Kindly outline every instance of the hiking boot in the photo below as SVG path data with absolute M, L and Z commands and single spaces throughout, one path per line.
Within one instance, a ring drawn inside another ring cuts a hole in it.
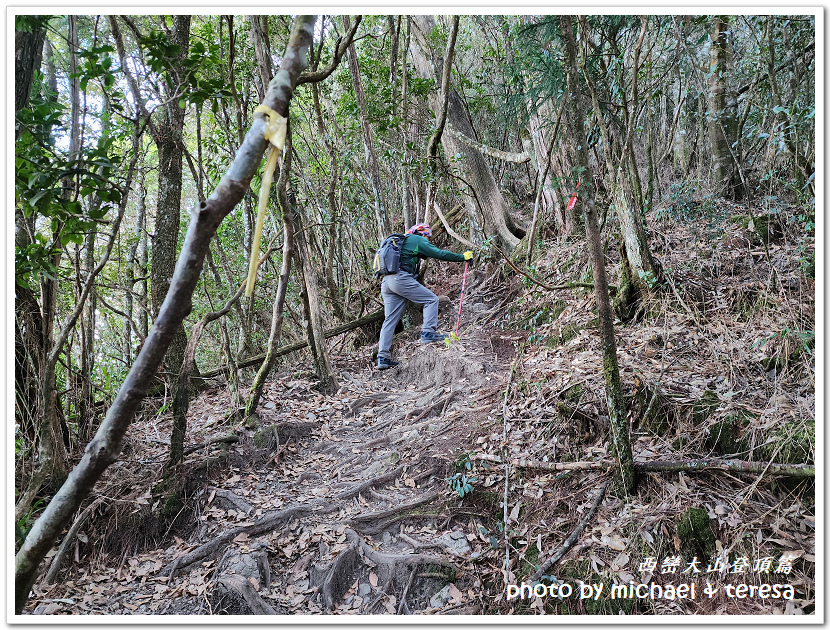
M 378 369 L 382 370 L 397 366 L 399 362 L 392 360 L 394 359 L 383 357 L 378 357 Z
M 446 339 L 446 335 L 436 332 L 422 332 L 420 338 L 420 344 L 427 344 L 437 342 L 441 342 Z

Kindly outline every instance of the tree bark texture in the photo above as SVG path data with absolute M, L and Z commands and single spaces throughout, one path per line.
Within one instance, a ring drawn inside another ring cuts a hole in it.
M 150 333 L 132 368 L 96 434 L 85 450 L 83 457 L 33 527 L 15 558 L 15 611 L 20 614 L 26 602 L 40 562 L 106 468 L 117 459 L 123 437 L 137 410 L 179 326 L 192 308 L 192 297 L 210 241 L 224 217 L 235 207 L 247 190 L 268 144 L 263 134 L 266 126 L 265 116 L 257 114 L 233 162 L 212 194 L 194 210 L 169 290 Z M 313 40 L 314 16 L 297 16 L 280 69 L 270 84 L 264 103 L 287 118 L 289 104 L 300 73 L 306 67 L 308 50 Z
M 35 421 L 39 414 L 39 408 L 37 392 L 41 368 L 44 324 L 39 304 L 33 291 L 29 288 L 15 284 L 15 419 L 25 434 L 34 439 Z M 45 39 L 45 19 L 41 16 L 30 16 L 38 19 L 38 23 L 24 30 L 18 28 L 15 32 L 15 113 L 29 104 L 34 71 L 40 70 Z M 33 221 L 25 217 L 19 204 L 15 204 L 15 247 L 23 251 L 32 241 Z M 16 129 L 15 138 L 20 137 Z
M 327 393 L 333 393 L 339 386 L 331 362 L 330 357 L 326 343 L 322 317 L 322 303 L 320 299 L 318 287 L 310 257 L 308 241 L 303 229 L 303 220 L 300 212 L 295 212 L 296 227 L 295 240 L 298 262 L 303 280 L 304 292 L 303 300 L 306 307 L 306 316 L 308 323 L 309 346 L 313 355 L 317 374 L 323 390 Z
M 249 18 L 251 25 L 251 37 L 254 44 L 254 48 L 257 62 L 258 74 L 255 84 L 260 101 L 264 99 L 266 89 L 271 79 L 271 54 L 268 33 L 268 15 L 250 15 Z
M 465 181 L 473 188 L 474 196 L 466 200 L 475 242 L 483 240 L 482 230 L 488 235 L 495 235 L 508 251 L 512 251 L 519 243 L 525 231 L 514 224 L 509 208 L 483 155 L 478 151 L 458 141 L 447 134 L 442 134 L 442 145 L 447 156 L 461 154 L 464 158 L 458 163 Z M 444 67 L 440 55 L 433 53 L 428 38 L 436 26 L 432 16 L 419 15 L 412 17 L 415 38 L 411 50 L 418 76 L 423 79 L 440 79 L 439 68 Z M 447 114 L 449 121 L 455 129 L 467 137 L 475 139 L 476 134 L 463 102 L 454 88 L 449 88 Z M 430 107 L 436 112 L 440 111 L 439 95 L 434 93 L 429 96 Z
M 716 17 L 712 28 L 711 37 L 712 42 L 709 53 L 709 76 L 708 80 L 709 100 L 708 124 L 712 159 L 712 175 L 711 184 L 715 193 L 720 196 L 734 197 L 739 180 L 733 153 L 737 151 L 737 98 L 734 86 L 734 56 L 732 48 L 733 32 L 726 17 Z
M 15 112 L 28 105 L 35 71 L 40 69 L 46 30 L 47 16 L 25 16 L 30 22 L 26 27 L 15 28 Z M 17 16 L 19 22 L 23 16 Z
M 581 199 L 585 209 L 587 237 L 593 269 L 595 298 L 599 317 L 599 330 L 602 341 L 603 355 L 603 369 L 606 382 L 606 396 L 611 424 L 612 444 L 618 465 L 615 471 L 618 485 L 627 493 L 633 492 L 635 485 L 633 458 L 628 431 L 626 408 L 621 387 L 611 306 L 602 245 L 594 202 L 594 185 L 587 149 L 587 140 L 584 128 L 584 110 L 581 102 L 576 61 L 576 45 L 571 16 L 561 16 L 560 20 L 564 47 L 568 89 L 570 103 L 568 121 L 576 145 L 575 156 L 578 166 L 584 168 Z

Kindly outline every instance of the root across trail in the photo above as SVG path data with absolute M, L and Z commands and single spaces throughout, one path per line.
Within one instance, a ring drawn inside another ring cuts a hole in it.
M 257 415 L 242 426 L 226 425 L 231 395 L 221 387 L 205 391 L 191 405 L 188 426 L 190 447 L 175 472 L 164 468 L 169 417 L 138 422 L 98 501 L 80 512 L 65 544 L 54 550 L 28 611 L 40 614 L 114 614 L 199 615 L 568 613 L 629 614 L 770 614 L 775 607 L 755 600 L 610 603 L 507 601 L 507 586 L 555 577 L 558 582 L 626 583 L 644 578 L 636 569 L 647 559 L 674 555 L 704 558 L 792 554 L 797 602 L 777 612 L 812 611 L 815 552 L 814 447 L 810 439 L 810 358 L 776 356 L 785 372 L 770 382 L 761 364 L 734 365 L 727 349 L 752 346 L 755 323 L 719 307 L 715 314 L 689 313 L 732 289 L 677 283 L 685 304 L 650 304 L 662 314 L 657 320 L 620 324 L 619 354 L 639 481 L 636 495 L 622 496 L 608 480 L 615 464 L 609 437 L 600 346 L 592 320 L 591 290 L 567 286 L 568 278 L 541 271 L 572 265 L 570 277 L 581 277 L 581 253 L 577 245 L 537 268 L 548 286 L 544 290 L 502 277 L 503 271 L 476 270 L 469 279 L 459 337 L 445 344 L 419 345 L 417 328 L 397 335 L 393 352 L 399 366 L 380 372 L 363 355 L 334 355 L 342 388 L 325 397 L 293 367 L 267 381 Z M 461 285 L 448 277 L 443 288 L 454 300 Z M 97 522 L 107 522 L 106 547 L 95 536 Z M 736 254 L 733 267 L 747 263 Z M 669 584 L 655 572 L 653 581 Z

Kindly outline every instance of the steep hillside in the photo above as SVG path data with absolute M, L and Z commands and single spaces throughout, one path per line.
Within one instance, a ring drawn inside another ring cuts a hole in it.
M 419 346 L 416 325 L 398 334 L 393 351 L 401 366 L 381 373 L 374 369 L 368 345 L 352 349 L 346 337 L 330 342 L 342 387 L 333 397 L 318 394 L 302 353 L 291 355 L 268 383 L 259 416 L 241 427 L 228 422 L 230 397 L 220 380 L 191 405 L 188 429 L 193 447 L 173 475 L 164 475 L 171 421 L 161 400 L 148 401 L 119 463 L 110 469 L 65 555 L 54 586 L 39 585 L 28 611 L 47 614 L 703 614 L 811 614 L 815 605 L 815 485 L 810 473 L 815 457 L 814 283 L 805 270 L 814 246 L 811 239 L 792 239 L 784 210 L 750 232 L 739 208 L 729 207 L 711 234 L 651 216 L 652 242 L 667 281 L 616 326 L 619 361 L 628 402 L 631 437 L 639 473 L 637 494 L 626 497 L 605 484 L 613 474 L 601 357 L 587 254 L 580 241 L 547 242 L 530 278 L 517 274 L 494 253 L 469 275 L 458 338 L 443 345 Z M 428 275 L 427 283 L 443 296 L 441 325 L 453 331 L 461 283 L 460 266 L 450 265 Z M 544 596 L 519 598 L 511 587 L 532 586 L 538 572 L 547 588 Z M 606 253 L 613 269 L 619 259 L 613 242 Z M 576 280 L 584 285 L 550 290 Z

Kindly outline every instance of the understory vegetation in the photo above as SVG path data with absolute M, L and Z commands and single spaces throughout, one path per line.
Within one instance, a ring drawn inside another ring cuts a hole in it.
M 816 613 L 816 346 L 822 336 L 816 317 L 815 16 L 49 16 L 15 15 L 15 381 L 14 452 L 16 611 L 20 614 L 80 615 L 373 614 L 808 615 Z M 378 335 L 385 314 L 371 259 L 383 236 L 428 221 L 435 246 L 476 253 L 471 263 L 422 262 L 421 280 L 439 297 L 439 330 L 455 332 L 442 343 L 420 345 L 421 310 L 410 303 L 391 348 L 398 367 L 377 370 Z M 648 584 L 665 593 L 695 583 L 697 596 L 610 596 L 614 586 Z M 573 596 L 512 597 L 512 585 L 572 586 Z M 586 584 L 603 589 L 596 597 L 579 597 Z M 276 166 L 270 187 L 261 158 Z

